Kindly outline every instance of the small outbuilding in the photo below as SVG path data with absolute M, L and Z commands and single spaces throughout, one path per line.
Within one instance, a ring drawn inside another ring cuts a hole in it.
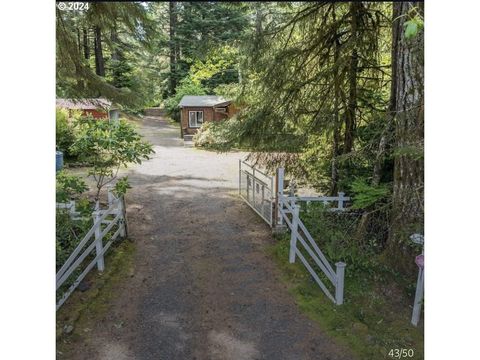
M 82 116 L 91 116 L 96 119 L 107 119 L 113 121 L 117 121 L 119 118 L 119 110 L 116 106 L 115 108 L 110 101 L 104 98 L 78 99 L 64 99 L 56 98 L 56 107 L 65 109 L 69 110 L 70 115 L 73 110 L 81 111 Z
M 181 115 L 181 137 L 190 136 L 195 134 L 204 122 L 217 121 L 221 121 L 231 117 L 237 112 L 231 101 L 219 96 L 212 95 L 192 96 L 188 95 L 183 97 L 179 104 Z

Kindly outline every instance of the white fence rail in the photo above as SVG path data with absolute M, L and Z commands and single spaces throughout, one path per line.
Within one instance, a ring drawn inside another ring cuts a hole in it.
M 89 272 L 97 265 L 98 271 L 103 272 L 105 267 L 104 262 L 104 256 L 112 244 L 119 236 L 123 238 L 126 234 L 126 228 L 124 212 L 124 204 L 123 197 L 116 198 L 109 192 L 109 207 L 104 210 L 97 210 L 92 213 L 94 223 L 93 225 L 66 261 L 56 274 L 56 291 L 69 279 L 87 258 L 90 262 L 84 267 L 82 271 L 64 293 L 57 303 L 56 308 L 58 310 Z M 106 235 L 113 233 L 105 244 L 103 241 Z
M 326 206 L 336 202 L 336 206 L 328 209 L 331 211 L 346 211 L 346 202 L 350 201 L 350 197 L 346 197 L 344 192 L 339 192 L 337 196 L 321 196 L 317 197 L 303 196 L 288 196 L 287 199 L 289 201 L 303 201 L 307 203 L 307 205 L 313 202 L 322 202 Z

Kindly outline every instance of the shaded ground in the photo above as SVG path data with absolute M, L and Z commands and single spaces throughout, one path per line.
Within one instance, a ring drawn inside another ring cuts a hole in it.
M 140 130 L 155 146 L 156 153 L 152 159 L 128 171 L 133 188 L 127 195 L 127 212 L 129 227 L 129 236 L 136 244 L 133 275 L 115 285 L 109 311 L 88 325 L 88 332 L 76 329 L 77 335 L 61 358 L 70 359 L 100 359 L 104 360 L 143 359 L 169 360 L 178 359 L 229 359 L 352 359 L 351 355 L 337 345 L 312 321 L 302 314 L 280 279 L 280 273 L 265 250 L 273 242 L 269 227 L 237 196 L 238 159 L 246 154 L 218 154 L 184 147 L 178 129 L 159 118 L 147 117 L 139 124 Z

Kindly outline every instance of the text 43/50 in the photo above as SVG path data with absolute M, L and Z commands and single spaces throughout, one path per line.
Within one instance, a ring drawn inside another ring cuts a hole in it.
M 410 348 L 411 349 L 390 349 L 388 356 L 395 359 L 408 358 L 412 358 L 414 355 L 414 350 Z

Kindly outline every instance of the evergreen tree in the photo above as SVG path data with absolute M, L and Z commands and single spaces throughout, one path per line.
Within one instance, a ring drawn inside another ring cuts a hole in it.
M 241 119 L 243 125 L 238 140 L 261 151 L 302 152 L 305 159 L 318 156 L 316 152 L 304 153 L 305 148 L 312 149 L 312 143 L 322 143 L 322 160 L 296 171 L 318 173 L 317 185 L 327 190 L 336 191 L 340 180 L 348 180 L 345 171 L 349 170 L 351 175 L 365 173 L 372 164 L 359 168 L 355 164 L 359 156 L 368 156 L 369 143 L 364 143 L 363 137 L 357 134 L 360 126 L 362 131 L 376 126 L 375 110 L 386 111 L 388 104 L 388 50 L 383 48 L 382 38 L 389 20 L 386 16 L 391 8 L 386 4 L 360 3 L 308 3 L 285 6 L 282 13 L 264 25 L 262 47 L 250 47 L 252 63 L 247 64 L 245 71 L 254 80 L 245 85 L 244 98 L 249 105 Z M 326 177 L 326 168 L 331 169 L 330 176 Z
M 137 46 L 148 48 L 149 38 L 153 33 L 152 22 L 148 15 L 148 9 L 139 3 L 92 3 L 88 12 L 70 12 L 57 10 L 57 95 L 65 97 L 105 97 L 122 104 L 131 104 L 142 101 L 135 89 L 129 87 L 125 79 L 119 80 L 122 76 L 127 75 L 129 67 L 124 64 L 120 67 L 114 62 L 113 67 L 108 62 L 108 54 L 117 53 L 113 57 L 119 56 L 120 62 L 122 54 L 118 52 L 118 37 L 113 41 L 105 35 L 120 28 L 128 33 L 127 38 Z M 94 71 L 90 65 L 90 49 L 93 44 L 95 58 Z M 77 34 L 80 28 L 84 28 L 82 46 L 80 46 Z M 94 34 L 90 38 L 89 34 Z
M 394 140 L 394 174 L 392 204 L 392 219 L 390 233 L 390 247 L 395 252 L 402 249 L 410 234 L 417 232 L 423 233 L 424 204 L 424 171 L 423 158 L 424 136 L 424 71 L 423 56 L 424 46 L 422 25 L 423 21 L 423 3 L 414 3 L 400 2 L 394 4 L 394 34 L 393 53 L 396 60 L 393 64 L 393 72 L 396 79 L 395 86 L 392 90 L 392 107 L 394 114 L 395 135 Z

